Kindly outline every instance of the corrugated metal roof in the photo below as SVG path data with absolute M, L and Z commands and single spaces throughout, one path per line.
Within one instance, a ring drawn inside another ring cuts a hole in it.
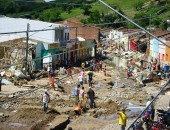
M 15 32 L 20 31 L 26 31 L 27 29 L 27 25 L 29 22 L 30 26 L 30 30 L 37 30 L 48 29 L 52 29 L 60 27 L 65 27 L 65 26 L 60 24 L 56 24 L 40 21 L 36 20 L 32 20 L 20 18 L 14 18 L 4 17 L 0 17 L 0 33 Z M 29 38 L 33 39 L 50 43 L 53 43 L 54 41 L 54 35 L 55 31 L 54 30 L 50 30 L 48 31 L 31 32 L 29 32 Z M 9 35 L 2 35 L 0 34 L 0 40 L 2 36 L 3 38 L 3 42 L 6 39 L 7 42 L 9 39 Z M 26 37 L 26 33 L 17 33 L 14 35 L 17 35 L 21 37 Z M 52 25 L 50 28 L 49 25 Z

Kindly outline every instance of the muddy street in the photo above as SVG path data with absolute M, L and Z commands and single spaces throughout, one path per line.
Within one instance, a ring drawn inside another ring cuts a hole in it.
M 21 86 L 10 92 L 12 93 L 5 93 L 1 94 L 0 100 L 2 101 L 14 98 L 26 91 L 34 90 L 35 88 L 44 85 L 46 86 L 37 90 L 15 99 L 9 102 L 3 104 L 0 108 L 1 113 L 0 118 L 0 130 L 7 130 L 9 129 L 14 130 L 19 130 L 23 129 L 28 130 L 46 130 L 50 129 L 63 130 L 71 127 L 75 130 L 81 130 L 108 129 L 117 129 L 118 125 L 118 118 L 117 111 L 121 109 L 122 107 L 126 107 L 127 111 L 128 121 L 128 125 L 145 107 L 146 101 L 146 97 L 154 93 L 158 92 L 159 84 L 149 83 L 144 86 L 139 85 L 135 80 L 126 78 L 126 70 L 119 70 L 111 66 L 107 65 L 107 72 L 106 76 L 102 70 L 93 72 L 94 74 L 94 82 L 92 88 L 95 93 L 95 108 L 90 109 L 88 102 L 86 98 L 83 101 L 82 105 L 83 111 L 80 116 L 76 116 L 74 112 L 75 102 L 75 98 L 73 94 L 73 89 L 76 85 L 78 80 L 78 74 L 73 74 L 73 79 L 70 77 L 65 78 L 60 82 L 55 90 L 49 89 L 49 78 L 41 78 L 34 81 L 30 81 L 26 87 Z M 42 108 L 42 95 L 46 89 L 50 95 L 50 99 L 48 111 L 45 113 Z M 87 96 L 87 92 L 90 86 L 86 83 L 84 85 L 85 97 Z M 3 85 L 6 91 L 11 89 L 11 86 Z M 118 80 L 118 83 L 116 87 L 114 85 L 115 80 Z M 139 109 L 132 109 L 135 107 L 139 107 Z M 88 71 L 85 71 L 85 75 L 87 75 Z M 149 91 L 145 88 L 150 89 Z M 17 90 L 21 89 L 21 91 Z

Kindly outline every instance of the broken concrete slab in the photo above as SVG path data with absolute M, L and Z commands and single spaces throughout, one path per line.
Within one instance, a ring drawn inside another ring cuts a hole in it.
M 66 128 L 66 127 L 70 121 L 69 122 L 69 118 L 68 115 L 59 115 L 55 117 L 54 120 L 53 120 L 44 127 L 43 130 L 60 130 Z

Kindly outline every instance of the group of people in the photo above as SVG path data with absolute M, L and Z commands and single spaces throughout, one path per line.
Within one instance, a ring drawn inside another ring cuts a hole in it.
M 102 70 L 103 63 L 102 60 L 98 60 L 94 61 L 96 60 L 92 60 L 90 61 L 82 62 L 81 64 L 81 68 L 84 69 L 86 67 L 90 67 L 90 70 L 93 71 L 97 71 Z
M 78 85 L 74 87 L 73 93 L 75 97 L 75 110 L 74 110 L 76 114 L 76 115 L 80 115 L 82 111 L 82 110 L 81 108 L 83 103 L 85 103 L 85 106 L 88 100 L 89 104 L 90 108 L 94 108 L 95 104 L 94 102 L 95 94 L 94 89 L 93 91 L 92 86 L 93 85 L 89 84 L 89 88 L 87 92 L 85 94 L 84 85 L 83 87 L 83 82 L 82 80 L 78 80 Z
M 145 116 L 150 120 L 154 121 L 155 111 L 154 102 L 151 104 L 150 104 L 154 98 L 154 96 L 149 97 L 147 99 L 147 103 L 146 104 L 147 110 L 145 114 L 143 115 Z M 119 120 L 120 130 L 125 130 L 127 118 L 127 116 L 125 112 L 125 108 L 122 108 L 121 111 L 117 112 L 117 113 L 119 116 Z

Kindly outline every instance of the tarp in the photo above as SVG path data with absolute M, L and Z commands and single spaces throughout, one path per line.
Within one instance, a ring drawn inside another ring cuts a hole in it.
M 134 39 L 131 39 L 130 42 L 130 50 L 137 51 L 138 47 L 137 48 L 137 44 Z
M 2 84 L 9 85 L 15 86 L 13 85 L 15 84 L 5 79 L 2 79 Z
M 20 78 L 25 78 L 26 76 L 19 70 L 15 70 L 14 74 L 16 74 L 14 75 Z

